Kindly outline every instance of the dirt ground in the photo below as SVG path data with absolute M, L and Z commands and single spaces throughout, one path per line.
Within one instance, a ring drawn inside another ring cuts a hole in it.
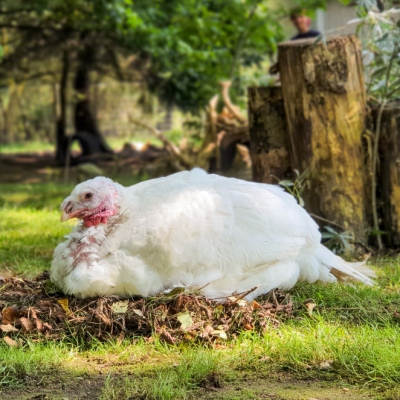
M 262 380 L 245 380 L 237 383 L 233 382 L 227 383 L 220 388 L 208 387 L 195 392 L 191 395 L 190 399 L 219 400 L 233 400 L 252 399 L 277 400 L 353 400 L 385 398 L 368 389 L 360 389 L 339 383 L 323 382 L 316 380 L 296 380 L 289 376 L 276 376 L 270 379 Z M 44 377 L 40 380 L 28 377 L 22 387 L 4 391 L 0 393 L 0 399 L 5 400 L 70 400 L 99 399 L 107 378 L 107 374 L 97 375 L 87 375 L 75 377 L 61 375 L 56 372 L 52 377 Z M 112 375 L 113 378 L 118 379 L 118 375 Z M 126 374 L 120 378 L 127 378 Z M 136 400 L 132 398 L 128 400 Z
M 155 147 L 151 147 L 145 151 L 139 152 L 132 150 L 127 150 L 121 151 L 112 155 L 101 155 L 88 158 L 83 162 L 79 164 L 74 163 L 69 167 L 68 174 L 68 180 L 71 182 L 76 182 L 84 180 L 100 174 L 104 174 L 109 176 L 134 175 L 146 174 L 149 177 L 156 177 L 177 171 L 171 163 L 171 159 L 164 149 Z M 0 183 L 29 183 L 52 182 L 63 182 L 65 179 L 65 166 L 61 166 L 56 163 L 52 152 L 42 152 L 40 153 L 0 154 Z M 84 165 L 96 165 L 98 170 L 91 171 L 90 168 L 81 167 Z

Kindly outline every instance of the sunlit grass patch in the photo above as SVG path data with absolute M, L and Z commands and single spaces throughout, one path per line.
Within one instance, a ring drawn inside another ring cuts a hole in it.
M 106 380 L 101 399 L 108 400 L 127 398 L 171 399 L 183 399 L 187 397 L 188 393 L 193 393 L 200 388 L 209 385 L 216 387 L 221 387 L 220 380 L 222 376 L 222 371 L 220 363 L 220 357 L 214 352 L 201 349 L 192 350 L 186 349 L 183 355 L 178 356 L 173 364 L 154 367 L 146 373 L 137 374 L 121 379 L 117 379 L 110 377 Z
M 31 276 L 49 268 L 49 266 L 54 248 L 71 229 L 71 224 L 64 225 L 59 222 L 60 214 L 58 210 L 60 202 L 58 198 L 63 196 L 58 194 L 56 201 L 51 195 L 47 201 L 43 201 L 43 205 L 40 209 L 35 203 L 36 199 L 44 195 L 38 186 L 38 191 L 26 194 L 26 199 L 21 195 L 17 201 L 13 197 L 13 193 L 4 194 L 0 194 L 0 201 L 4 202 L 0 210 L 0 270 Z M 26 203 L 29 198 L 30 195 L 34 198 L 30 207 Z
M 26 276 L 32 276 L 39 273 L 44 270 L 49 269 L 54 248 L 66 233 L 67 234 L 71 227 L 62 226 L 58 222 L 57 213 L 44 213 L 39 211 L 27 210 L 18 213 L 18 217 L 23 217 L 25 224 L 21 221 L 14 220 L 15 211 L 11 210 L 0 210 L 0 270 L 7 271 L 10 273 L 23 274 Z M 30 225 L 26 226 L 26 221 L 30 221 Z
M 62 363 L 69 359 L 70 355 L 68 349 L 61 344 L 51 343 L 41 343 L 37 344 L 25 340 L 20 348 L 9 347 L 5 342 L 0 342 L 0 393 L 2 387 L 13 386 L 21 384 L 27 376 L 34 376 L 51 374 L 55 370 L 61 367 Z

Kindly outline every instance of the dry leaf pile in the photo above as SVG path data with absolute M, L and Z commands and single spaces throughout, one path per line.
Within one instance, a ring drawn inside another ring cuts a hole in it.
M 168 294 L 145 299 L 141 298 L 121 299 L 117 297 L 106 297 L 87 299 L 78 299 L 58 293 L 48 279 L 49 274 L 45 273 L 33 280 L 17 278 L 0 278 L 0 336 L 8 345 L 18 347 L 22 342 L 20 337 L 29 336 L 35 339 L 66 339 L 70 337 L 78 337 L 87 340 L 96 339 L 109 339 L 113 337 L 120 339 L 130 336 L 150 336 L 155 333 L 164 341 L 171 344 L 187 341 L 207 343 L 234 338 L 236 334 L 243 330 L 253 330 L 261 332 L 268 328 L 279 324 L 278 314 L 287 315 L 291 313 L 293 306 L 288 295 L 275 291 L 261 301 L 246 302 L 243 298 L 245 294 L 230 297 L 226 303 L 221 304 L 198 295 L 185 293 L 183 288 L 177 288 Z

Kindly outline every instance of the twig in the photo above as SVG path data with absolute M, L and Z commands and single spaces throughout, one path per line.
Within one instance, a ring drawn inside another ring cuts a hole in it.
M 326 222 L 330 224 L 338 227 L 344 230 L 346 230 L 346 228 L 332 221 L 316 215 L 312 213 L 309 213 L 309 215 L 316 219 Z
M 191 169 L 192 165 L 184 158 L 180 151 L 178 147 L 176 146 L 169 140 L 157 129 L 141 121 L 137 120 L 131 116 L 129 116 L 129 120 L 133 123 L 146 129 L 158 138 L 164 145 L 170 153 L 172 155 L 179 161 L 184 168 Z
M 238 297 L 237 297 L 235 301 L 232 302 L 235 303 L 236 303 L 241 300 L 249 294 L 253 292 L 259 288 L 261 286 L 259 285 L 256 286 L 249 290 L 243 293 Z
M 226 81 L 224 82 L 220 82 L 221 88 L 222 88 L 221 93 L 224 103 L 228 109 L 233 115 L 240 123 L 244 123 L 246 122 L 246 118 L 241 115 L 238 111 L 236 106 L 234 106 L 230 99 L 229 94 L 229 89 L 231 85 L 231 81 Z

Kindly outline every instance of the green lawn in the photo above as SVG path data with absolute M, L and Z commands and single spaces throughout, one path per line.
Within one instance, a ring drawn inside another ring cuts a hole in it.
M 4 144 L 0 144 L 0 154 L 10 154 L 27 153 L 50 152 L 54 151 L 55 145 L 51 143 L 43 141 L 32 141 L 26 142 Z M 145 133 L 139 136 L 133 136 L 129 138 L 122 138 L 114 137 L 106 138 L 107 143 L 115 150 L 121 149 L 126 142 L 145 142 L 150 141 L 154 145 L 160 146 L 163 144 L 158 139 L 148 134 Z M 178 143 L 181 138 L 182 134 L 180 131 L 171 131 L 166 134 L 171 141 Z M 75 141 L 71 150 L 80 150 L 79 145 Z
M 142 338 L 104 343 L 92 340 L 89 344 L 81 341 L 60 342 L 49 339 L 39 342 L 24 338 L 22 348 L 11 348 L 0 339 L 0 399 L 31 398 L 35 395 L 48 394 L 43 398 L 160 399 L 307 399 L 311 398 L 332 399 L 400 399 L 400 373 L 400 260 L 387 258 L 372 261 L 378 272 L 378 285 L 373 287 L 334 285 L 298 285 L 291 291 L 295 312 L 293 317 L 284 319 L 279 328 L 271 327 L 262 337 L 250 331 L 243 332 L 235 341 L 222 342 L 210 349 L 197 345 L 170 346 L 162 343 L 155 336 L 151 341 Z M 54 247 L 73 226 L 59 223 L 59 204 L 72 188 L 54 184 L 19 185 L 0 185 L 0 274 L 17 274 L 23 276 L 33 276 L 49 268 Z M 302 302 L 311 297 L 317 305 L 310 317 Z

